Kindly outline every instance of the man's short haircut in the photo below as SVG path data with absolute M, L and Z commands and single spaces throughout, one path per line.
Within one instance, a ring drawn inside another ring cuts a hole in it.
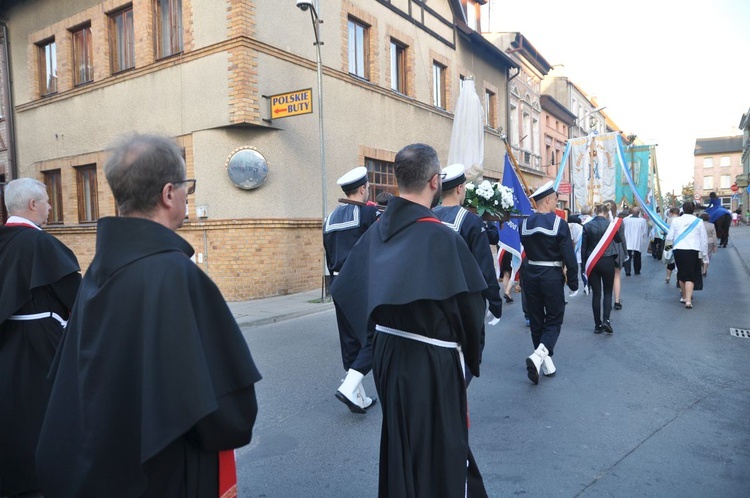
M 173 183 L 185 179 L 186 172 L 181 150 L 173 140 L 165 136 L 142 134 L 134 134 L 123 137 L 110 148 L 111 154 L 104 167 L 105 176 L 113 193 L 121 215 L 136 213 L 151 214 L 157 206 L 164 186 L 168 183 Z
M 636 217 L 640 217 L 640 208 L 637 206 L 633 206 L 630 211 L 633 216 Z
M 687 201 L 682 205 L 682 209 L 684 213 L 689 214 L 693 214 L 695 209 L 695 204 L 691 201 Z
M 5 187 L 4 194 L 4 199 L 6 208 L 9 214 L 12 215 L 25 211 L 28 207 L 29 201 L 34 200 L 40 201 L 44 199 L 46 194 L 46 185 L 38 180 L 31 178 L 19 178 L 9 182 Z
M 581 207 L 581 214 L 586 215 L 590 215 L 591 213 L 591 208 L 589 205 L 585 205 Z
M 708 213 L 704 212 L 702 212 L 699 217 L 704 221 L 709 221 L 710 217 Z
M 679 215 L 680 213 L 680 209 L 677 207 L 672 207 L 669 209 L 669 213 L 671 214 L 675 214 Z
M 409 145 L 401 149 L 396 155 L 394 169 L 397 182 L 400 191 L 406 193 L 413 193 L 421 191 L 432 177 L 441 171 L 437 153 L 434 148 L 428 145 L 419 143 Z

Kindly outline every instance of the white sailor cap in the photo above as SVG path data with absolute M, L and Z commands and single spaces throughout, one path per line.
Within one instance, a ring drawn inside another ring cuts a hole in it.
M 446 191 L 454 188 L 459 185 L 463 184 L 466 180 L 464 164 L 456 163 L 442 169 L 442 173 L 446 175 L 442 180 L 442 190 Z
M 553 181 L 550 181 L 538 188 L 530 197 L 536 201 L 539 201 L 549 195 L 555 193 L 555 189 L 553 187 Z
M 367 183 L 368 181 L 367 168 L 363 166 L 359 166 L 349 171 L 337 180 L 337 184 L 346 192 L 353 190 Z

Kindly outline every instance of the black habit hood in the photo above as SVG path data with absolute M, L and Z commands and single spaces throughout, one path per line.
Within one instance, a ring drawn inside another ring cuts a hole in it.
M 476 261 L 463 239 L 451 229 L 443 224 L 428 208 L 399 197 L 395 197 L 390 200 L 387 208 L 379 219 L 358 241 L 331 287 L 331 294 L 343 311 L 363 343 L 367 340 L 369 319 L 376 307 L 383 305 L 402 305 L 421 300 L 445 300 L 462 293 L 482 292 L 487 285 Z M 468 357 L 472 352 L 464 350 Z
M 209 452 L 240 447 L 250 440 L 255 413 L 249 413 L 250 427 L 206 442 L 196 430 L 232 393 L 252 385 L 261 379 L 242 334 L 217 286 L 188 258 L 194 253 L 190 245 L 173 231 L 150 220 L 134 218 L 102 218 L 98 224 L 96 254 L 85 275 L 66 330 L 51 370 L 54 384 L 37 451 L 37 465 L 44 495 L 51 497 L 97 496 L 120 497 L 140 496 L 147 484 L 142 465 L 179 437 L 192 435 L 200 448 Z

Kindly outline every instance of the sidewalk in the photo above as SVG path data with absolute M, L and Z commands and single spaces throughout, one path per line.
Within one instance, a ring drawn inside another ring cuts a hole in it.
M 312 291 L 240 302 L 231 302 L 227 303 L 240 327 L 258 326 L 308 315 L 332 309 L 334 304 L 330 300 L 320 304 L 321 292 L 320 288 Z
M 321 293 L 320 288 L 312 291 L 240 302 L 232 302 L 228 304 L 238 324 L 242 327 L 258 326 L 326 311 L 333 308 L 333 302 L 320 303 Z M 728 248 L 718 251 L 736 251 L 746 271 L 750 278 L 750 227 L 745 225 L 731 227 Z

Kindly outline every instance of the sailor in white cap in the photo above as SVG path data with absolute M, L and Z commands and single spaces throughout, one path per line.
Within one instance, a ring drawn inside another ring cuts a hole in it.
M 367 167 L 356 167 L 339 178 L 337 182 L 349 200 L 360 204 L 341 204 L 329 215 L 324 226 L 323 238 L 327 265 L 333 283 L 353 247 L 359 239 L 377 219 L 378 211 L 374 205 L 365 205 L 369 199 L 369 188 Z M 343 382 L 336 392 L 336 398 L 346 404 L 353 413 L 363 413 L 377 400 L 367 396 L 362 385 L 363 378 L 372 369 L 372 344 L 362 344 L 353 329 L 344 316 L 334 298 L 344 370 L 348 372 Z
M 502 300 L 496 275 L 485 223 L 479 216 L 462 207 L 466 194 L 465 186 L 466 180 L 464 165 L 458 163 L 446 167 L 442 171 L 442 204 L 433 209 L 436 215 L 442 222 L 461 236 L 469 247 L 481 270 L 488 287 L 482 293 L 491 313 L 498 319 L 502 314 Z M 467 387 L 473 377 L 470 371 L 466 369 L 466 379 Z M 484 346 L 484 328 L 482 328 L 481 345 Z
M 546 376 L 552 376 L 556 370 L 552 357 L 563 321 L 565 306 L 564 286 L 566 273 L 571 276 L 566 283 L 572 292 L 578 290 L 578 266 L 568 224 L 554 213 L 558 197 L 551 181 L 536 190 L 530 197 L 537 202 L 537 211 L 523 221 L 520 234 L 526 257 L 523 261 L 523 284 L 533 343 L 535 350 L 526 360 L 528 377 L 534 384 L 538 383 L 540 370 Z

